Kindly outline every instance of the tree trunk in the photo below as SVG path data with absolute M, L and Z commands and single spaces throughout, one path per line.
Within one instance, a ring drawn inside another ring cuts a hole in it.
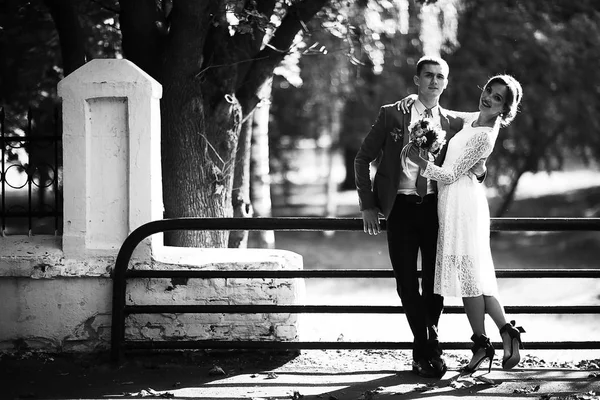
M 250 153 L 253 125 L 253 114 L 243 123 L 237 147 L 233 181 L 232 198 L 233 216 L 239 218 L 252 217 L 253 214 L 250 199 Z M 230 231 L 228 248 L 247 248 L 248 238 L 248 231 Z
M 270 179 L 269 150 L 269 144 L 268 137 L 269 127 L 270 105 L 272 86 L 272 80 L 269 80 L 261 89 L 259 95 L 262 100 L 260 104 L 254 111 L 253 122 L 251 155 L 250 172 L 251 176 L 250 187 L 250 195 L 253 207 L 255 217 L 272 217 L 272 212 Z M 251 233 L 255 247 L 262 248 L 275 248 L 275 236 L 273 231 L 257 231 Z
M 345 177 L 341 185 L 341 190 L 356 190 L 355 178 L 354 165 L 354 160 L 357 153 L 358 149 L 347 147 L 347 146 L 343 148 L 343 155 L 345 170 Z
M 509 189 L 502 198 L 502 201 L 500 205 L 496 210 L 494 214 L 495 217 L 500 217 L 504 216 L 507 211 L 514 200 L 514 198 L 521 176 L 528 170 L 524 168 L 520 168 L 516 173 L 515 177 L 512 181 Z
M 241 123 L 241 109 L 235 96 L 227 93 L 233 93 L 233 82 L 208 79 L 201 75 L 198 61 L 203 59 L 202 51 L 210 28 L 210 10 L 198 6 L 193 2 L 177 2 L 171 13 L 172 24 L 167 49 L 163 83 L 162 115 L 162 169 L 164 194 L 165 218 L 194 217 L 232 217 L 231 192 L 236 150 Z M 228 231 L 177 231 L 165 236 L 165 244 L 192 247 L 201 246 L 210 247 L 228 247 Z M 215 43 L 220 37 L 212 37 L 214 46 L 226 46 L 222 43 Z
M 63 67 L 65 77 L 85 63 L 86 59 L 84 41 L 82 28 L 80 24 L 73 0 L 44 0 L 45 5 L 47 6 L 54 22 L 58 33 L 60 44 Z
M 332 108 L 331 122 L 330 129 L 331 143 L 328 154 L 329 161 L 328 164 L 328 173 L 326 195 L 325 215 L 328 217 L 335 217 L 337 213 L 337 186 L 334 174 L 334 165 L 335 159 L 339 150 L 339 140 L 341 128 L 341 118 L 343 110 L 343 100 L 339 99 L 336 99 Z
M 251 114 L 259 101 L 257 93 L 262 84 L 273 75 L 273 71 L 287 53 L 297 34 L 323 6 L 326 0 L 299 1 L 292 4 L 271 38 L 268 46 L 262 47 L 264 32 L 255 26 L 252 34 L 242 33 L 230 34 L 224 1 L 195 0 L 172 2 L 155 2 L 151 0 L 121 0 L 121 15 L 124 50 L 128 58 L 157 79 L 163 86 L 163 97 L 161 103 L 161 145 L 164 212 L 164 218 L 199 217 L 233 217 L 232 187 L 237 145 L 243 117 Z M 165 233 L 165 244 L 181 246 L 228 247 L 228 231 L 177 231 Z M 257 11 L 270 17 L 278 3 L 274 0 L 244 3 L 250 12 Z M 172 10 L 162 9 L 164 5 L 172 6 Z
M 158 81 L 162 83 L 162 72 L 164 52 L 164 44 L 167 38 L 166 28 L 161 30 L 156 26 L 161 24 L 166 25 L 164 10 L 157 9 L 157 2 L 154 0 L 120 0 L 120 11 L 119 18 L 122 34 L 122 46 L 125 57 Z

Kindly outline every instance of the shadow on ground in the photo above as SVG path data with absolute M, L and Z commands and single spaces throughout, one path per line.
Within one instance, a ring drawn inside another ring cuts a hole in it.
M 251 375 L 279 367 L 295 357 L 295 353 L 231 352 L 224 351 L 212 352 L 196 352 L 164 353 L 159 352 L 138 354 L 132 352 L 119 363 L 111 362 L 107 353 L 89 355 L 24 353 L 11 355 L 3 355 L 0 359 L 0 373 L 2 384 L 0 399 L 41 398 L 63 399 L 76 398 L 169 397 L 156 392 L 167 392 L 184 387 L 201 387 L 223 379 L 224 377 L 245 374 Z
M 478 372 L 476 377 L 460 377 L 457 371 L 461 358 L 448 357 L 450 369 L 442 379 L 424 379 L 410 373 L 405 353 L 398 352 L 376 352 L 365 351 L 317 351 L 298 354 L 293 353 L 243 352 L 237 351 L 227 352 L 129 353 L 120 364 L 111 363 L 106 354 L 94 355 L 60 355 L 54 356 L 29 353 L 1 357 L 0 362 L 0 374 L 2 382 L 1 399 L 72 399 L 166 398 L 223 399 L 302 399 L 351 400 L 454 398 L 505 399 L 597 399 L 600 392 L 600 372 L 595 361 L 576 368 L 549 367 L 545 368 L 531 367 L 531 363 L 525 362 L 523 368 L 504 372 L 496 362 L 490 373 Z

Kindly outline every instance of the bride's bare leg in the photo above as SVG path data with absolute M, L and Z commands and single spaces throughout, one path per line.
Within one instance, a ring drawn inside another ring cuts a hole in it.
M 507 323 L 505 315 L 504 308 L 498 299 L 494 296 L 484 296 L 485 306 L 486 311 L 494 321 L 499 330 L 501 328 Z M 503 344 L 504 354 L 505 359 L 510 356 L 511 348 L 511 337 L 507 334 L 502 334 L 501 336 Z
M 490 316 L 493 320 L 499 329 L 503 327 L 506 323 L 506 319 L 505 315 L 504 308 L 496 296 L 485 296 L 484 294 L 485 310 Z
M 478 337 L 485 334 L 485 301 L 483 296 L 479 296 L 475 297 L 463 297 L 463 303 L 467 317 L 471 326 L 473 333 Z M 478 351 L 474 353 L 472 358 L 468 366 L 470 368 L 474 368 L 478 361 L 485 356 L 485 348 L 478 348 Z
M 485 334 L 485 326 L 484 322 L 485 316 L 485 311 L 486 304 L 483 296 L 478 296 L 476 297 L 463 297 L 463 302 L 466 314 L 472 329 L 473 333 L 480 337 L 481 334 Z

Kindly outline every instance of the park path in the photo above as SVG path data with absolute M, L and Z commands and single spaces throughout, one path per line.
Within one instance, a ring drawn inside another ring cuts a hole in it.
M 452 398 L 479 399 L 597 399 L 600 392 L 600 373 L 597 362 L 574 364 L 543 363 L 540 359 L 526 355 L 518 368 L 504 372 L 496 362 L 490 373 L 477 372 L 477 378 L 463 377 L 459 379 L 456 370 L 466 359 L 464 354 L 447 354 L 450 369 L 441 380 L 420 378 L 409 372 L 407 352 L 398 351 L 371 351 L 367 350 L 323 351 L 310 350 L 297 355 L 270 355 L 263 353 L 221 353 L 208 355 L 202 353 L 156 354 L 129 354 L 121 365 L 113 365 L 101 357 L 34 356 L 21 353 L 21 358 L 0 358 L 0 399 L 109 399 L 132 398 L 233 399 L 354 400 Z

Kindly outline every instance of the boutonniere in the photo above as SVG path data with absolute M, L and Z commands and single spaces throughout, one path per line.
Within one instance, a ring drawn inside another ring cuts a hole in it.
M 401 139 L 402 139 L 403 135 L 403 133 L 401 129 L 397 127 L 396 127 L 392 129 L 391 134 L 391 135 L 394 140 L 394 142 L 396 142 Z

